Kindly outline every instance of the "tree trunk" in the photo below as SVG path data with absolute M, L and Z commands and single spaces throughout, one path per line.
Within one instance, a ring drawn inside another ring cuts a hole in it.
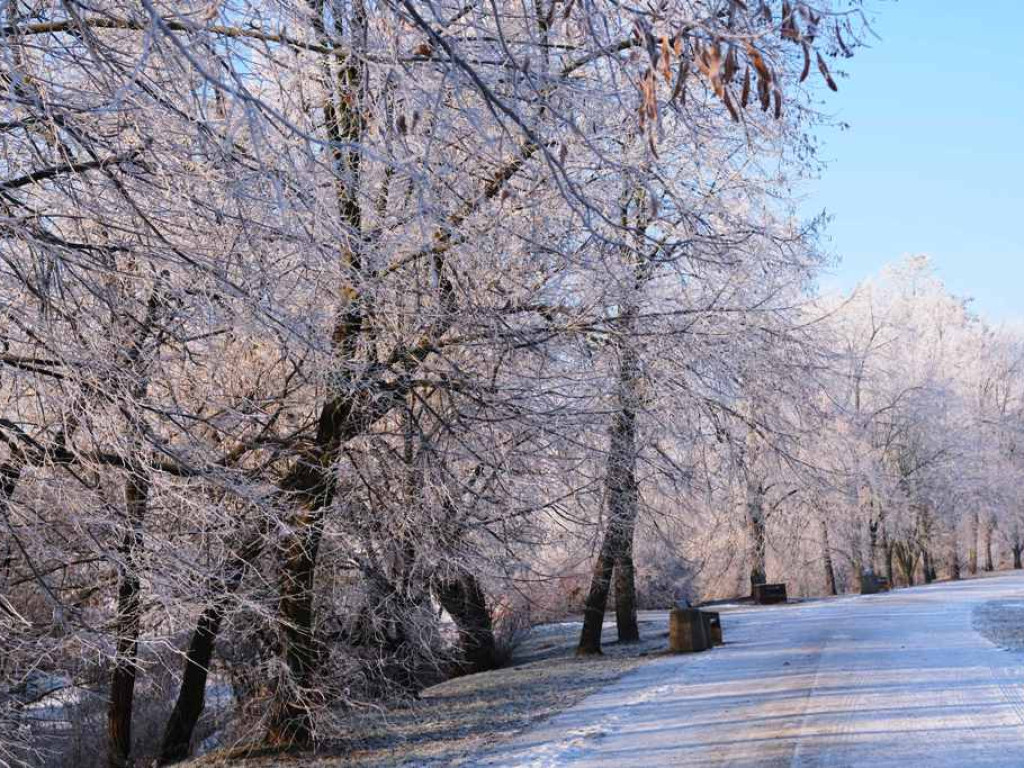
M 468 571 L 462 571 L 452 577 L 439 579 L 435 583 L 434 591 L 439 603 L 451 616 L 457 626 L 462 660 L 461 673 L 468 674 L 494 669 L 498 662 L 491 616 L 487 608 L 485 595 L 476 577 Z
M 282 564 L 280 594 L 278 609 L 281 625 L 284 659 L 287 677 L 281 680 L 269 713 L 266 740 L 270 746 L 306 745 L 312 742 L 313 734 L 312 714 L 307 700 L 319 653 L 315 638 L 313 602 L 316 563 L 323 523 L 324 504 L 318 504 L 299 520 L 301 534 L 294 534 L 287 539 L 280 552 Z
M 894 575 L 894 555 L 892 543 L 889 537 L 884 520 L 881 526 L 881 544 L 885 577 L 888 581 L 891 587 L 895 585 Z
M 878 532 L 880 524 L 880 520 L 870 519 L 868 523 L 869 541 L 868 567 L 872 573 L 877 573 Z
M 918 552 L 914 545 L 908 542 L 903 541 L 893 542 L 894 553 L 907 586 L 913 586 L 915 573 L 918 561 Z
M 636 598 L 634 565 L 632 555 L 632 535 L 624 542 L 623 549 L 628 549 L 616 561 L 614 574 L 615 580 L 617 635 L 619 643 L 639 642 L 640 638 L 638 626 Z
M 979 533 L 979 517 L 977 511 L 971 513 L 968 519 L 968 570 L 971 575 L 976 575 L 978 570 L 978 549 L 977 545 Z
M 1015 524 L 1012 530 L 1011 539 L 1011 547 L 1013 558 L 1013 569 L 1022 569 L 1022 552 L 1024 552 L 1024 543 L 1021 536 L 1019 525 Z
M 174 709 L 167 723 L 157 765 L 168 765 L 185 759 L 189 756 L 191 741 L 195 726 L 205 706 L 205 686 L 216 640 L 223 617 L 223 608 L 219 603 L 205 608 L 200 616 L 187 650 L 184 675 Z
M 992 535 L 995 521 L 991 515 L 986 515 L 982 523 L 982 551 L 984 555 L 984 571 L 989 572 L 994 571 L 994 567 L 992 551 Z
M 766 583 L 766 537 L 764 513 L 764 492 L 761 482 L 753 477 L 748 468 L 747 493 L 747 521 L 748 543 L 750 554 L 750 573 L 751 595 L 755 585 Z
M 201 613 L 187 649 L 183 677 L 176 703 L 165 729 L 160 754 L 156 764 L 165 766 L 188 758 L 194 729 L 205 706 L 205 688 L 216 642 L 226 609 L 226 599 L 238 589 L 246 569 L 261 553 L 267 531 L 262 528 L 237 552 L 232 555 L 225 565 L 223 577 L 214 584 L 214 589 L 220 591 Z
M 640 369 L 638 355 L 630 337 L 620 344 L 618 395 L 618 409 L 610 429 L 608 458 L 605 481 L 605 494 L 608 510 L 608 526 L 593 574 L 584 612 L 584 623 L 576 655 L 600 654 L 602 628 L 613 571 L 618 570 L 616 585 L 616 616 L 619 641 L 631 642 L 639 639 L 636 609 L 635 584 L 632 555 L 635 527 L 639 509 L 639 492 L 636 476 L 637 409 L 639 404 Z M 637 309 L 628 305 L 623 314 L 622 324 L 627 336 L 632 331 Z
M 825 574 L 827 594 L 834 596 L 838 594 L 837 589 L 835 571 L 831 554 L 827 523 L 824 518 L 820 518 L 820 525 L 822 537 L 823 559 Z
M 935 580 L 936 576 L 930 552 L 927 548 L 922 547 L 922 564 L 924 583 L 929 584 Z
M 640 639 L 637 617 L 633 553 L 635 529 L 639 511 L 639 492 L 636 475 L 637 447 L 637 410 L 639 406 L 640 365 L 633 338 L 627 338 L 620 346 L 619 397 L 620 409 L 613 422 L 610 443 L 609 461 L 606 479 L 611 523 L 617 530 L 613 540 L 617 546 L 614 552 L 617 636 L 620 642 L 634 642 Z M 633 306 L 625 310 L 624 327 L 626 333 L 632 333 L 636 310 Z
M 613 540 L 614 532 L 611 528 L 605 532 L 601 550 L 595 563 L 590 587 L 584 609 L 584 619 L 579 644 L 576 652 L 577 656 L 600 655 L 602 630 L 608 595 L 611 583 L 614 564 L 613 551 L 615 547 Z
M 301 508 L 289 523 L 292 530 L 280 547 L 281 579 L 278 613 L 281 623 L 286 678 L 279 681 L 268 719 L 266 741 L 271 747 L 312 742 L 312 718 L 307 696 L 319 653 L 314 640 L 313 586 L 319 545 L 326 511 L 335 497 L 335 466 L 342 444 L 361 432 L 391 409 L 404 392 L 393 391 L 390 398 L 373 398 L 385 394 L 362 382 L 343 382 L 320 410 L 314 448 L 301 457 L 280 486 L 286 495 L 294 494 Z M 332 8 L 333 31 L 329 34 L 327 8 L 321 0 L 313 3 L 312 25 L 317 41 L 330 47 L 319 60 L 324 97 L 322 102 L 326 137 L 332 144 L 331 159 L 339 221 L 357 236 L 342 249 L 341 262 L 347 272 L 357 278 L 364 269 L 360 247 L 363 227 L 360 199 L 361 155 L 356 146 L 366 129 L 362 101 L 364 74 L 359 57 L 343 52 L 332 43 L 332 33 L 342 38 L 346 19 L 337 7 Z M 356 361 L 364 326 L 364 306 L 357 282 L 342 285 L 343 300 L 332 333 L 332 348 L 339 361 Z M 455 297 L 442 273 L 444 249 L 435 249 L 434 262 L 439 286 L 446 304 Z M 397 366 L 415 368 L 430 351 L 405 350 Z M 349 18 L 356 41 L 366 30 L 367 16 L 359 7 Z M 445 331 L 443 321 L 436 330 Z
M 126 768 L 131 766 L 131 726 L 134 691 L 137 669 L 138 641 L 141 618 L 141 586 L 139 574 L 143 542 L 143 522 L 146 512 L 150 487 L 149 478 L 142 468 L 134 468 L 126 475 L 125 498 L 127 527 L 120 549 L 121 562 L 115 628 L 116 638 L 116 651 L 110 687 L 108 711 L 108 764 L 113 768 Z

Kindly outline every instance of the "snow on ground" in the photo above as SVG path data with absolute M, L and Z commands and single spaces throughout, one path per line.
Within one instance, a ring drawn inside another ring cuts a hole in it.
M 1024 766 L 1024 656 L 1006 649 L 1024 649 L 1024 634 L 1011 617 L 1024 618 L 1024 575 L 1014 574 L 993 578 L 940 584 L 883 594 L 722 613 L 726 645 L 709 653 L 661 658 L 642 666 L 568 710 L 496 748 L 473 764 L 481 766 L 703 766 L 1007 766 Z

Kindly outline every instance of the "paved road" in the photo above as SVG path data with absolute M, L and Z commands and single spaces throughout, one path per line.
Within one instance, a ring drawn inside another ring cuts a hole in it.
M 972 629 L 972 608 L 989 600 L 1024 599 L 1024 576 L 1009 576 L 901 590 L 894 593 L 740 611 L 722 615 L 727 645 L 708 653 L 655 660 L 493 753 L 480 765 L 501 766 L 868 766 L 926 767 L 1024 766 L 1024 655 L 1001 649 Z

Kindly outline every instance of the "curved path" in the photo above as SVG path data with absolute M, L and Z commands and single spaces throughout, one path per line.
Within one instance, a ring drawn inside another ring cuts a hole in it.
M 1024 575 L 1011 575 L 902 590 L 892 593 L 729 612 L 721 616 L 727 644 L 708 653 L 657 659 L 491 753 L 479 766 L 846 766 L 956 766 L 1024 766 L 1024 656 L 998 647 L 972 628 L 973 607 L 986 601 L 1024 598 Z

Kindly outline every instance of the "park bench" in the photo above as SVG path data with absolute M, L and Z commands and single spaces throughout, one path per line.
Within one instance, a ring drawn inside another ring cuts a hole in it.
M 752 596 L 755 603 L 761 605 L 783 603 L 787 602 L 787 596 L 786 585 L 783 583 L 763 583 L 753 585 Z
M 861 575 L 861 594 L 873 594 L 890 591 L 890 583 L 887 578 L 878 576 L 871 572 L 867 572 Z

